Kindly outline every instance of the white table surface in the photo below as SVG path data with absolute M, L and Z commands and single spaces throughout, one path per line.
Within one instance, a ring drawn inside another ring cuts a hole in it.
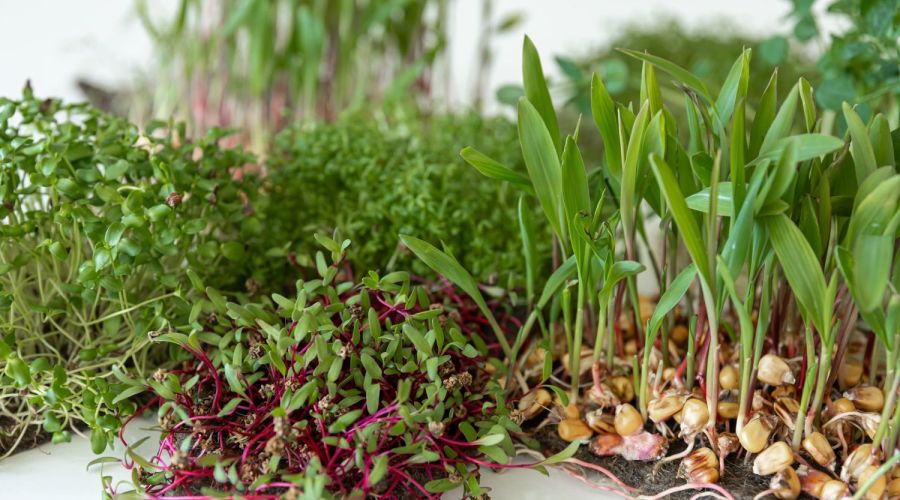
M 101 475 L 112 475 L 115 481 L 130 479 L 130 473 L 117 463 L 99 464 L 86 470 L 86 464 L 95 458 L 87 439 L 73 435 L 72 442 L 58 445 L 45 444 L 31 450 L 17 454 L 0 462 L 0 499 L 59 500 L 96 500 L 101 498 Z M 619 497 L 595 490 L 559 471 L 551 468 L 549 478 L 535 471 L 524 469 L 507 470 L 501 473 L 484 472 L 481 484 L 492 488 L 490 495 L 493 500 L 536 500 L 540 499 L 615 498 Z M 142 430 L 140 422 L 130 425 L 125 435 L 131 443 L 146 435 L 152 435 L 138 450 L 146 457 L 154 447 L 154 433 Z M 120 446 L 115 452 L 108 452 L 104 455 L 123 456 L 123 450 Z M 444 496 L 448 499 L 461 498 L 461 493 L 451 492 Z

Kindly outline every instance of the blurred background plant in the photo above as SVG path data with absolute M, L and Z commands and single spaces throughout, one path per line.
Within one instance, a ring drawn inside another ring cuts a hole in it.
M 827 12 L 843 18 L 846 29 L 839 33 L 829 33 L 822 30 L 813 8 L 813 0 L 790 0 L 792 7 L 790 18 L 794 26 L 790 37 L 797 42 L 825 48 L 816 67 L 821 76 L 821 83 L 817 86 L 816 99 L 819 105 L 831 111 L 839 112 L 843 101 L 859 104 L 863 116 L 868 117 L 874 109 L 883 111 L 893 126 L 897 126 L 900 109 L 897 102 L 900 95 L 900 4 L 895 0 L 834 0 L 828 3 Z M 771 46 L 787 46 L 789 37 L 775 36 L 765 43 Z
M 332 120 L 344 112 L 402 97 L 403 105 L 414 105 L 418 96 L 429 97 L 437 79 L 446 36 L 446 0 L 393 0 L 388 2 L 368 0 L 219 0 L 213 1 L 181 0 L 174 19 L 155 20 L 153 5 L 143 0 L 137 3 L 139 15 L 154 44 L 159 70 L 147 89 L 151 116 L 176 116 L 187 120 L 200 132 L 212 126 L 240 127 L 245 135 L 242 141 L 263 152 L 271 134 L 292 121 L 314 119 Z
M 727 19 L 693 30 L 671 17 L 649 24 L 631 24 L 608 43 L 569 55 L 557 55 L 553 60 L 561 76 L 560 80 L 550 81 L 551 89 L 561 102 L 560 124 L 563 129 L 574 129 L 578 116 L 587 117 L 591 115 L 590 87 L 592 74 L 596 72 L 602 79 L 611 97 L 621 103 L 641 103 L 642 62 L 617 50 L 621 47 L 649 53 L 666 59 L 690 71 L 708 85 L 717 86 L 724 82 L 733 64 L 734 57 L 745 48 L 752 48 L 754 55 L 750 63 L 750 89 L 764 89 L 773 70 L 778 68 L 777 95 L 785 95 L 802 75 L 816 84 L 815 60 L 796 43 L 792 45 L 785 38 L 769 39 L 745 35 Z M 602 147 L 599 134 L 592 127 L 584 127 L 580 136 L 581 148 L 588 162 L 599 162 Z M 501 102 L 514 108 L 524 92 L 518 83 L 497 88 L 496 97 Z M 662 97 L 679 111 L 685 107 L 682 91 L 670 86 L 661 86 Z M 761 95 L 748 95 L 748 105 L 755 110 Z M 687 123 L 679 123 L 681 131 L 687 130 Z M 685 114 L 677 113 L 674 118 L 681 120 Z
M 522 268 L 523 255 L 518 242 L 518 227 L 508 222 L 516 217 L 516 197 L 509 186 L 485 182 L 457 155 L 461 147 L 478 139 L 488 153 L 517 171 L 524 172 L 520 151 L 509 147 L 517 137 L 515 125 L 503 118 L 490 119 L 472 113 L 434 116 L 420 128 L 344 119 L 337 124 L 299 124 L 281 132 L 274 141 L 267 164 L 266 196 L 262 201 L 261 216 L 267 221 L 266 242 L 253 259 L 249 273 L 258 282 L 291 284 L 298 276 L 291 272 L 290 255 L 310 255 L 316 244 L 310 236 L 315 232 L 330 234 L 336 231 L 353 242 L 355 250 L 348 258 L 354 269 L 407 269 L 423 274 L 427 269 L 397 242 L 397 234 L 415 233 L 442 241 L 482 282 L 512 288 L 522 286 L 522 276 L 513 272 Z

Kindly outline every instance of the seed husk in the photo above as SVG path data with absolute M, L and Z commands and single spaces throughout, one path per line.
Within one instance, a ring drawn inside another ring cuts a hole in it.
M 774 404 L 774 411 L 788 429 L 793 430 L 794 428 L 799 410 L 799 404 L 795 399 L 788 397 L 779 397 Z
M 728 420 L 734 419 L 737 417 L 739 410 L 739 404 L 734 402 L 724 401 L 719 401 L 717 407 L 717 412 L 719 417 L 723 419 Z
M 567 419 L 580 419 L 580 411 L 574 403 L 570 403 L 569 405 L 565 407 L 565 415 Z
M 846 398 L 841 398 L 834 401 L 833 405 L 837 414 L 856 411 L 856 407 L 853 402 Z
M 614 416 L 604 412 L 605 411 L 599 409 L 587 413 L 585 419 L 589 427 L 596 432 L 601 433 L 615 433 Z
M 532 418 L 545 409 L 549 407 L 552 402 L 552 396 L 546 389 L 540 388 L 537 390 L 527 394 L 519 401 L 518 408 L 523 414 L 526 420 Z
M 585 422 L 577 418 L 567 418 L 559 423 L 558 428 L 558 433 L 561 439 L 565 441 L 570 442 L 580 439 L 589 439 L 594 434 Z
M 622 436 L 629 436 L 641 431 L 644 424 L 643 419 L 639 411 L 630 404 L 626 403 L 617 407 L 614 424 L 616 432 Z
M 841 477 L 845 482 L 851 479 L 858 479 L 868 466 L 875 462 L 875 458 L 873 455 L 873 447 L 871 443 L 865 443 L 855 448 L 847 458 L 843 465 Z
M 816 463 L 829 469 L 833 467 L 836 459 L 835 453 L 827 439 L 821 432 L 814 432 L 804 439 L 802 443 L 803 447 Z
M 757 414 L 743 427 L 739 436 L 740 442 L 744 449 L 751 453 L 758 453 L 764 449 L 773 430 L 773 426 L 769 418 L 761 414 Z
M 859 384 L 862 378 L 863 371 L 863 367 L 860 362 L 853 360 L 846 360 L 841 367 L 839 371 L 839 379 L 838 379 L 840 390 L 846 390 Z
M 788 364 L 779 356 L 772 354 L 766 354 L 760 360 L 758 367 L 758 379 L 762 382 L 769 385 L 776 386 L 791 384 L 795 383 L 795 378 Z
M 856 408 L 864 411 L 875 412 L 881 411 L 884 405 L 884 395 L 880 388 L 871 386 L 856 387 L 844 393 L 844 397 L 853 402 Z
M 617 376 L 610 379 L 609 384 L 613 392 L 622 403 L 630 403 L 634 398 L 634 388 L 631 378 L 623 376 Z
M 888 498 L 892 499 L 896 498 L 900 498 L 900 477 L 895 478 L 888 482 L 886 489 L 888 496 Z
M 709 448 L 703 447 L 694 450 L 683 459 L 679 467 L 678 475 L 686 479 L 690 482 L 715 482 L 719 479 L 718 468 L 718 459 L 713 451 Z M 710 477 L 715 479 L 710 481 Z
M 671 393 L 654 399 L 648 405 L 648 413 L 650 420 L 655 423 L 659 423 L 667 420 L 680 411 L 684 405 L 687 396 L 672 394 Z
M 683 345 L 686 343 L 689 333 L 689 329 L 684 325 L 675 325 L 670 333 L 670 337 L 675 343 L 679 345 Z
M 816 469 L 809 468 L 805 465 L 801 465 L 798 472 L 801 482 L 802 491 L 813 497 L 818 498 L 822 496 L 823 489 L 832 478 L 827 474 Z M 837 481 L 843 485 L 843 481 Z
M 701 400 L 692 398 L 686 401 L 682 409 L 681 432 L 681 436 L 690 436 L 700 431 L 707 423 L 709 419 L 709 413 L 707 403 Z
M 883 498 L 887 485 L 887 481 L 885 475 L 880 475 L 866 492 L 864 497 L 868 500 L 879 500 Z M 869 465 L 862 472 L 857 482 L 857 488 L 860 488 L 867 483 L 870 478 L 876 474 L 878 467 L 874 465 Z
M 825 482 L 821 487 L 819 497 L 822 500 L 839 500 L 848 496 L 849 492 L 849 488 L 845 482 L 836 479 L 832 479 Z
M 628 339 L 624 344 L 624 352 L 627 357 L 630 357 L 635 355 L 637 351 L 636 339 Z
M 786 467 L 790 466 L 794 461 L 793 453 L 790 447 L 784 441 L 778 441 L 767 448 L 758 455 L 754 461 L 753 472 L 758 475 L 771 475 Z
M 770 487 L 777 498 L 787 500 L 792 500 L 797 498 L 801 491 L 801 486 L 799 477 L 792 467 L 785 467 L 776 473 L 773 477 L 770 483 Z
M 719 372 L 719 383 L 721 389 L 728 390 L 735 390 L 738 388 L 740 376 L 737 369 L 732 365 L 724 365 Z

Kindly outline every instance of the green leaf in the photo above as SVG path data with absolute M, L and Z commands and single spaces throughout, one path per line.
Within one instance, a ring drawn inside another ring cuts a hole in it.
M 389 460 L 386 454 L 376 456 L 373 460 L 373 464 L 369 474 L 369 483 L 373 485 L 377 484 L 380 480 L 384 478 L 389 466 Z
M 723 216 L 732 217 L 734 213 L 732 191 L 732 183 L 728 182 L 722 182 L 718 184 L 716 211 L 718 216 Z M 690 209 L 704 213 L 708 213 L 710 208 L 710 188 L 707 187 L 686 198 L 686 203 Z
M 108 228 L 105 235 L 105 240 L 108 245 L 113 248 L 117 246 L 123 235 L 125 231 L 126 227 L 119 222 L 113 222 Z
M 130 398 L 135 395 L 139 394 L 146 391 L 146 387 L 142 386 L 132 386 L 125 389 L 118 393 L 114 399 L 112 400 L 112 404 L 115 405 L 122 401 L 126 400 Z
M 370 415 L 374 415 L 378 410 L 380 402 L 381 390 L 381 385 L 373 383 L 365 387 L 366 399 L 366 407 L 367 411 Z
M 534 195 L 535 193 L 530 180 L 526 176 L 514 171 L 475 149 L 471 147 L 465 147 L 460 152 L 460 156 L 468 163 L 475 168 L 486 177 L 511 183 L 523 188 L 529 194 Z
M 564 449 L 540 462 L 539 465 L 545 466 L 563 462 L 574 456 L 580 447 L 580 446 L 586 442 L 582 440 L 576 440 L 567 445 Z
M 433 355 L 431 344 L 426 339 L 422 333 L 408 323 L 404 323 L 402 328 L 403 332 L 415 346 L 417 351 L 424 353 L 429 357 Z
M 539 272 L 537 250 L 535 239 L 536 233 L 531 213 L 525 203 L 525 198 L 520 195 L 517 205 L 517 215 L 525 265 L 526 293 L 529 304 L 533 303 L 535 291 L 535 280 Z
M 765 217 L 764 222 L 769 234 L 771 242 L 786 278 L 802 310 L 804 318 L 808 323 L 814 324 L 820 333 L 827 334 L 831 325 L 824 322 L 825 315 L 830 316 L 830 303 L 826 313 L 824 301 L 827 287 L 824 275 L 817 259 L 810 245 L 800 230 L 785 214 Z
M 774 118 L 777 107 L 777 79 L 778 73 L 776 69 L 770 78 L 763 94 L 759 101 L 751 128 L 748 149 L 748 158 L 753 159 L 758 156 L 764 138 Z
M 854 161 L 857 183 L 861 184 L 877 167 L 874 150 L 865 125 L 862 120 L 853 108 L 845 102 L 842 107 L 843 111 L 851 137 L 851 142 L 850 151 Z
M 482 437 L 471 443 L 471 444 L 475 445 L 484 446 L 494 446 L 502 442 L 506 439 L 506 435 L 502 433 L 497 433 L 493 434 L 488 434 Z
M 488 320 L 505 354 L 511 357 L 511 348 L 497 322 L 479 290 L 475 279 L 459 263 L 455 258 L 439 250 L 429 243 L 414 237 L 406 235 L 399 235 L 404 245 L 433 270 L 445 277 L 465 292 L 476 304 Z
M 666 161 L 654 153 L 649 159 L 661 191 L 664 195 L 688 252 L 692 259 L 699 269 L 701 276 L 709 286 L 713 283 L 706 249 L 695 218 L 688 207 L 677 181 Z
M 790 92 L 769 126 L 761 145 L 760 150 L 761 154 L 767 153 L 779 141 L 789 135 L 794 119 L 796 112 L 797 102 L 799 95 L 799 86 L 795 85 Z
M 101 464 L 112 463 L 121 463 L 122 459 L 115 457 L 99 457 L 87 463 L 86 468 L 89 471 L 92 466 Z
M 669 74 L 697 92 L 710 104 L 714 103 L 714 100 L 703 82 L 697 77 L 685 69 L 667 60 L 660 57 L 628 49 L 617 49 L 620 51 L 634 58 L 650 63 Z
M 616 108 L 600 76 L 594 73 L 591 84 L 591 109 L 593 118 L 600 132 L 603 141 L 604 155 L 608 167 L 614 178 L 620 178 L 622 169 L 621 149 Z
M 536 307 L 539 309 L 543 309 L 556 293 L 565 283 L 569 279 L 574 275 L 576 268 L 575 256 L 571 256 L 553 272 L 546 282 L 543 290 Z
M 715 106 L 718 118 L 723 126 L 730 119 L 737 103 L 746 96 L 749 76 L 749 69 L 751 54 L 751 49 L 744 49 L 732 66 L 719 94 Z
M 562 163 L 562 189 L 566 220 L 571 222 L 579 212 L 587 212 L 591 209 L 589 199 L 587 175 L 583 159 L 573 136 L 568 136 L 565 145 Z
M 241 242 L 234 241 L 223 242 L 221 246 L 221 253 L 229 260 L 233 262 L 240 262 L 244 257 L 245 253 L 244 246 Z
M 240 398 L 233 398 L 226 403 L 218 413 L 217 417 L 221 418 L 228 415 L 240 404 L 241 400 Z
M 625 238 L 632 238 L 634 229 L 634 220 L 639 202 L 637 190 L 638 170 L 641 163 L 644 134 L 649 121 L 649 107 L 648 102 L 644 102 L 636 117 L 626 149 L 625 160 L 623 165 L 622 180 L 620 191 L 620 211 L 623 228 L 626 234 Z
M 547 130 L 557 156 L 561 151 L 561 143 L 558 122 L 543 71 L 539 55 L 533 43 L 526 35 L 523 42 L 522 64 L 523 74 L 523 83 L 525 98 L 534 106 Z M 520 101 L 520 114 L 521 112 L 521 99 Z
M 360 356 L 360 360 L 367 374 L 374 380 L 380 380 L 382 377 L 382 372 L 381 368 L 372 356 L 367 353 L 363 352 Z
M 550 135 L 537 110 L 526 98 L 519 102 L 518 113 L 518 123 L 519 139 L 525 164 L 537 197 L 551 226 L 559 238 L 565 240 L 561 223 L 561 205 L 560 201 L 562 188 L 561 169 L 559 158 Z
M 697 270 L 695 264 L 690 264 L 682 270 L 670 284 L 660 298 L 654 309 L 653 313 L 648 323 L 648 332 L 650 332 L 650 338 L 646 345 L 651 345 L 655 342 L 656 334 L 661 325 L 664 318 L 682 299 L 696 276 Z
M 795 149 L 795 153 L 796 161 L 800 162 L 823 156 L 843 147 L 844 142 L 836 137 L 820 134 L 797 134 L 779 140 L 768 149 L 760 153 L 760 156 L 752 163 L 758 163 L 764 160 L 774 160 L 780 157 L 786 148 L 790 146 Z
M 357 410 L 352 410 L 338 417 L 328 428 L 328 432 L 332 434 L 342 432 L 348 428 L 352 424 L 362 415 L 362 409 L 355 409 Z

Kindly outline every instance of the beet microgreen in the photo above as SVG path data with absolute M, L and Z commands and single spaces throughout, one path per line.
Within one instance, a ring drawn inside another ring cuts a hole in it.
M 146 382 L 155 393 L 163 435 L 160 448 L 140 477 L 140 486 L 153 496 L 175 491 L 216 496 L 240 494 L 266 498 L 317 491 L 322 496 L 432 494 L 461 486 L 472 495 L 481 491 L 471 467 L 494 464 L 505 465 L 515 452 L 509 434 L 521 431 L 500 399 L 485 362 L 489 349 L 480 338 L 483 316 L 478 306 L 442 286 L 433 290 L 411 285 L 407 273 L 394 272 L 382 277 L 372 271 L 353 284 L 342 270 L 347 244 L 317 237 L 331 252 L 331 263 L 320 253 L 315 260 L 326 263 L 318 279 L 297 282 L 297 298 L 276 295 L 260 304 L 200 300 L 203 317 L 156 341 L 174 342 L 196 358 L 179 368 L 158 372 Z M 307 482 L 318 476 L 322 485 L 311 491 Z

